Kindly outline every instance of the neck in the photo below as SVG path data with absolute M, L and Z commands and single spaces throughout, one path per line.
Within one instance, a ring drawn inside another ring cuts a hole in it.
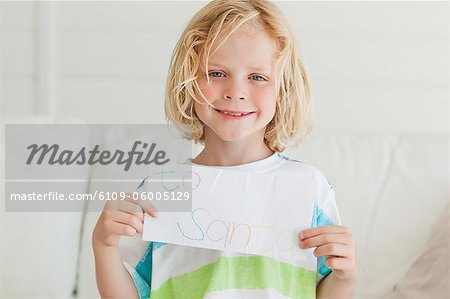
M 261 160 L 270 156 L 274 153 L 264 142 L 264 130 L 255 134 L 253 134 L 243 139 L 234 141 L 226 141 L 222 139 L 209 129 L 206 127 L 205 134 L 205 147 L 201 153 L 196 158 L 192 160 L 193 163 L 198 164 L 212 166 L 234 166 Z

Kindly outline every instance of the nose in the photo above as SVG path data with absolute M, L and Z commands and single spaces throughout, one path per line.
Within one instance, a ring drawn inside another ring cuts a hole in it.
M 244 100 L 247 98 L 246 93 L 242 85 L 235 82 L 230 82 L 229 86 L 225 89 L 224 94 L 224 99 L 227 100 Z
M 234 97 L 227 94 L 225 95 L 225 99 L 232 100 L 235 98 L 240 100 L 244 100 L 245 98 L 245 96 Z

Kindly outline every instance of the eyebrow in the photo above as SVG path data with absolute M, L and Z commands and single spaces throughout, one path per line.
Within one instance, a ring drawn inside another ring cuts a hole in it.
M 270 74 L 270 70 L 268 69 L 263 68 L 254 66 L 250 66 L 252 67 L 247 67 L 247 69 L 256 71 L 258 72 Z M 224 66 L 219 63 L 213 62 L 210 61 L 209 64 L 215 67 L 218 67 L 224 69 L 228 69 L 228 68 Z

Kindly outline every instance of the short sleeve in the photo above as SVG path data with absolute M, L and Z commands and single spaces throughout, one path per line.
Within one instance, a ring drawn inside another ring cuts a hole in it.
M 335 198 L 335 193 L 333 188 L 331 184 L 325 177 L 322 173 L 319 173 L 317 180 L 317 199 L 314 206 L 313 218 L 311 227 L 314 228 L 315 227 L 333 225 L 342 225 L 339 212 L 337 206 Z M 326 266 L 325 261 L 325 257 L 319 257 L 317 260 L 317 274 L 316 285 L 318 285 L 322 279 L 332 271 L 331 269 Z
M 132 278 L 138 292 L 140 298 L 149 298 L 151 289 L 152 260 L 153 242 L 147 242 L 142 240 L 140 234 L 132 237 L 122 237 L 119 243 L 119 250 L 122 260 L 122 262 Z

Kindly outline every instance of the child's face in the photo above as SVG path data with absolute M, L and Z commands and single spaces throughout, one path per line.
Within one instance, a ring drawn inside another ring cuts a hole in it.
M 197 115 L 206 126 L 205 130 L 211 130 L 222 139 L 228 141 L 234 141 L 253 136 L 263 136 L 266 126 L 272 119 L 275 113 L 276 103 L 276 94 L 274 81 L 275 77 L 275 54 L 277 49 L 275 40 L 271 38 L 267 32 L 258 28 L 252 30 L 248 27 L 240 26 L 210 58 L 208 68 L 210 80 L 209 85 L 203 68 L 198 72 L 198 83 L 204 95 L 214 107 L 212 107 L 200 97 L 202 104 L 195 102 L 194 107 Z M 219 39 L 213 46 L 220 44 L 223 39 Z M 250 113 L 246 115 L 241 113 Z

